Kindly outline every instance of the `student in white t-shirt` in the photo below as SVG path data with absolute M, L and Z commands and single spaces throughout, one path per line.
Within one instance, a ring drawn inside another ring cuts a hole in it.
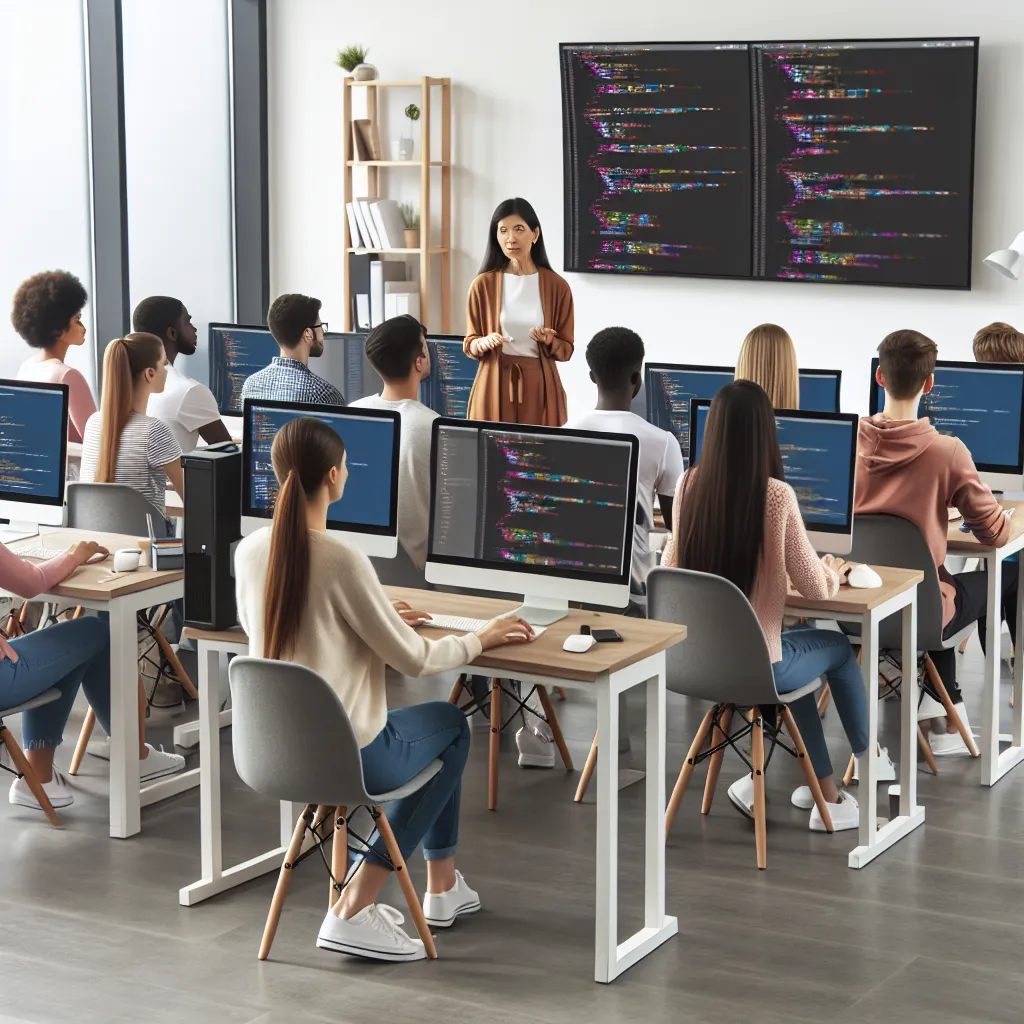
M 429 352 L 426 342 L 426 328 L 413 316 L 406 314 L 385 321 L 370 333 L 365 344 L 366 358 L 384 381 L 383 393 L 354 401 L 350 406 L 398 411 L 401 421 L 398 514 L 399 542 L 419 574 L 425 566 L 430 506 L 430 457 L 432 422 L 439 415 L 418 401 L 420 382 L 431 373 Z
M 230 434 L 220 416 L 216 401 L 210 389 L 187 376 L 174 366 L 177 355 L 194 355 L 197 345 L 197 333 L 187 309 L 180 300 L 167 296 L 150 296 L 139 303 L 133 314 L 134 331 L 157 335 L 163 342 L 169 366 L 164 392 L 150 396 L 146 414 L 167 423 L 183 453 L 187 454 L 196 448 L 200 437 L 209 444 L 230 440 Z

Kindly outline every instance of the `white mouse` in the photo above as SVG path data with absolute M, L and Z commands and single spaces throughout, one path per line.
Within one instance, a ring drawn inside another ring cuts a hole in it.
M 881 577 L 868 565 L 862 563 L 856 565 L 850 572 L 847 578 L 850 586 L 859 589 L 872 589 L 881 587 L 883 584 Z
M 571 634 L 565 640 L 563 644 L 563 650 L 574 653 L 584 653 L 590 650 L 597 642 L 593 636 L 588 634 Z
M 114 551 L 113 571 L 117 573 L 135 571 L 139 568 L 142 551 L 138 548 L 127 548 Z

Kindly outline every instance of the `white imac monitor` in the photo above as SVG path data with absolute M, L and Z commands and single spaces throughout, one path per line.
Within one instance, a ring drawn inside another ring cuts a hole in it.
M 69 390 L 67 385 L 0 379 L 0 519 L 8 520 L 8 525 L 0 528 L 0 541 L 7 543 L 37 534 L 39 525 L 63 526 L 67 456 L 67 432 L 69 409 Z
M 639 448 L 638 439 L 631 435 L 448 419 L 434 420 L 431 453 L 432 499 L 425 579 L 437 584 L 526 595 L 519 613 L 534 625 L 548 625 L 565 616 L 570 600 L 616 607 L 628 605 Z
M 776 423 L 785 479 L 794 489 L 808 536 L 815 549 L 823 553 L 848 554 L 852 548 L 858 417 L 854 414 L 805 411 L 776 411 Z M 710 402 L 706 400 L 691 400 L 690 450 L 690 467 L 699 463 Z
M 958 437 L 970 452 L 981 479 L 995 491 L 1018 492 L 1024 490 L 1024 364 L 939 360 L 935 365 L 933 390 L 921 399 L 919 415 L 928 417 L 938 432 Z M 871 416 L 884 409 L 884 391 L 876 382 L 877 356 L 871 362 Z
M 302 417 L 314 417 L 331 427 L 342 439 L 345 446 L 348 477 L 342 498 L 329 506 L 327 526 L 330 531 L 337 531 L 371 557 L 395 558 L 398 546 L 397 516 L 400 428 L 400 414 L 392 411 L 246 399 L 243 413 L 243 455 L 241 531 L 244 537 L 271 523 L 278 487 L 271 460 L 271 448 L 278 431 L 289 421 Z

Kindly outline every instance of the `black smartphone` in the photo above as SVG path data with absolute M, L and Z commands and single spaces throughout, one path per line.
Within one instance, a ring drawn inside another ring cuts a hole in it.
M 597 642 L 622 642 L 622 637 L 615 629 L 595 629 L 591 629 L 591 634 Z

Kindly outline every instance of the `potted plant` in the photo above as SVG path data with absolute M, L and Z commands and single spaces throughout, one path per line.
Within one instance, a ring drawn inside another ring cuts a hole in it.
M 415 123 L 419 120 L 421 113 L 420 109 L 416 104 L 412 103 L 405 108 L 404 113 L 408 121 L 408 135 L 403 134 L 400 144 L 400 154 L 399 159 L 404 160 L 412 160 L 414 152 L 414 140 L 412 134 L 412 130 Z
M 373 65 L 365 63 L 369 48 L 355 43 L 338 51 L 335 63 L 353 76 L 355 81 L 371 81 L 377 78 L 377 70 Z
M 404 236 L 405 247 L 411 249 L 418 249 L 420 245 L 420 222 L 419 213 L 411 203 L 401 203 L 400 210 L 405 225 Z

